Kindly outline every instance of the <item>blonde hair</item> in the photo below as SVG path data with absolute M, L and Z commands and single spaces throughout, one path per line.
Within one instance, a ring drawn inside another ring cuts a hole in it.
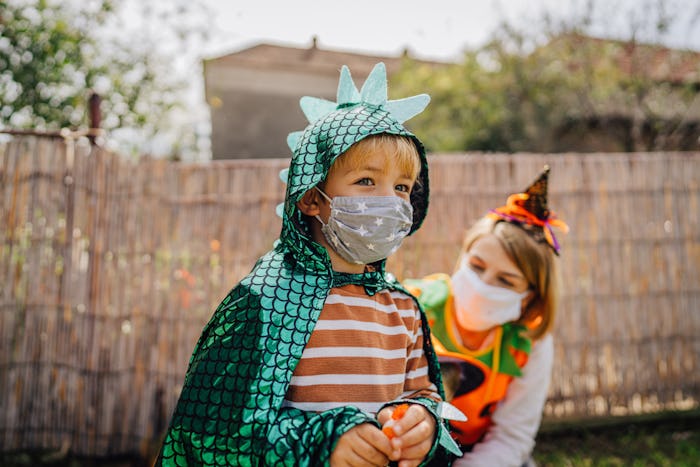
M 476 240 L 490 233 L 495 235 L 509 257 L 520 270 L 534 293 L 533 297 L 523 311 L 517 323 L 527 326 L 529 336 L 533 339 L 540 339 L 552 329 L 558 305 L 560 286 L 560 281 L 558 267 L 554 253 L 548 245 L 535 240 L 521 227 L 513 223 L 484 217 L 475 223 L 467 232 L 464 239 L 462 251 L 467 253 Z
M 421 169 L 421 162 L 416 145 L 410 137 L 381 133 L 383 134 L 371 135 L 355 143 L 335 160 L 328 172 L 326 179 L 330 178 L 335 171 L 348 168 L 352 169 L 360 167 L 365 164 L 368 159 L 378 153 L 385 153 L 393 156 L 395 165 L 409 177 L 413 180 L 417 180 Z

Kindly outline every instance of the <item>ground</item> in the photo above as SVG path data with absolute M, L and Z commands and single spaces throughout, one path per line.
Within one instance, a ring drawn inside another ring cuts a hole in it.
M 538 467 L 628 467 L 700 467 L 700 413 L 668 416 L 651 420 L 619 422 L 603 426 L 572 426 L 544 427 L 538 438 L 534 457 Z M 0 454 L 0 466 L 9 467 L 148 467 L 149 462 L 131 458 L 111 459 L 90 459 L 72 458 L 52 459 L 48 453 L 25 453 Z

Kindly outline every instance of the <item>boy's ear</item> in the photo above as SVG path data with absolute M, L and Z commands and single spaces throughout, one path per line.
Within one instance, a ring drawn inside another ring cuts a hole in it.
M 315 216 L 320 214 L 319 201 L 320 194 L 314 189 L 311 189 L 304 193 L 301 199 L 297 203 L 297 207 L 304 215 L 311 216 Z

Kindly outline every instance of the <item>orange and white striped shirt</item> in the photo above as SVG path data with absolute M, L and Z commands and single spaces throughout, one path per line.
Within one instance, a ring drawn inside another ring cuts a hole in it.
M 429 380 L 427 360 L 423 351 L 423 337 L 420 313 L 411 297 L 399 291 L 382 290 L 370 297 L 362 286 L 352 284 L 331 289 L 319 318 L 295 370 L 283 406 L 318 412 L 338 407 L 352 405 L 374 415 L 385 402 L 403 398 L 428 397 L 440 400 L 436 386 Z

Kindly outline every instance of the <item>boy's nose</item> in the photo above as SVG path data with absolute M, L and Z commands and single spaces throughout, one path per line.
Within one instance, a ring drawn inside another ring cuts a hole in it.
M 386 186 L 382 185 L 377 192 L 378 197 L 379 196 L 396 196 L 393 185 Z

